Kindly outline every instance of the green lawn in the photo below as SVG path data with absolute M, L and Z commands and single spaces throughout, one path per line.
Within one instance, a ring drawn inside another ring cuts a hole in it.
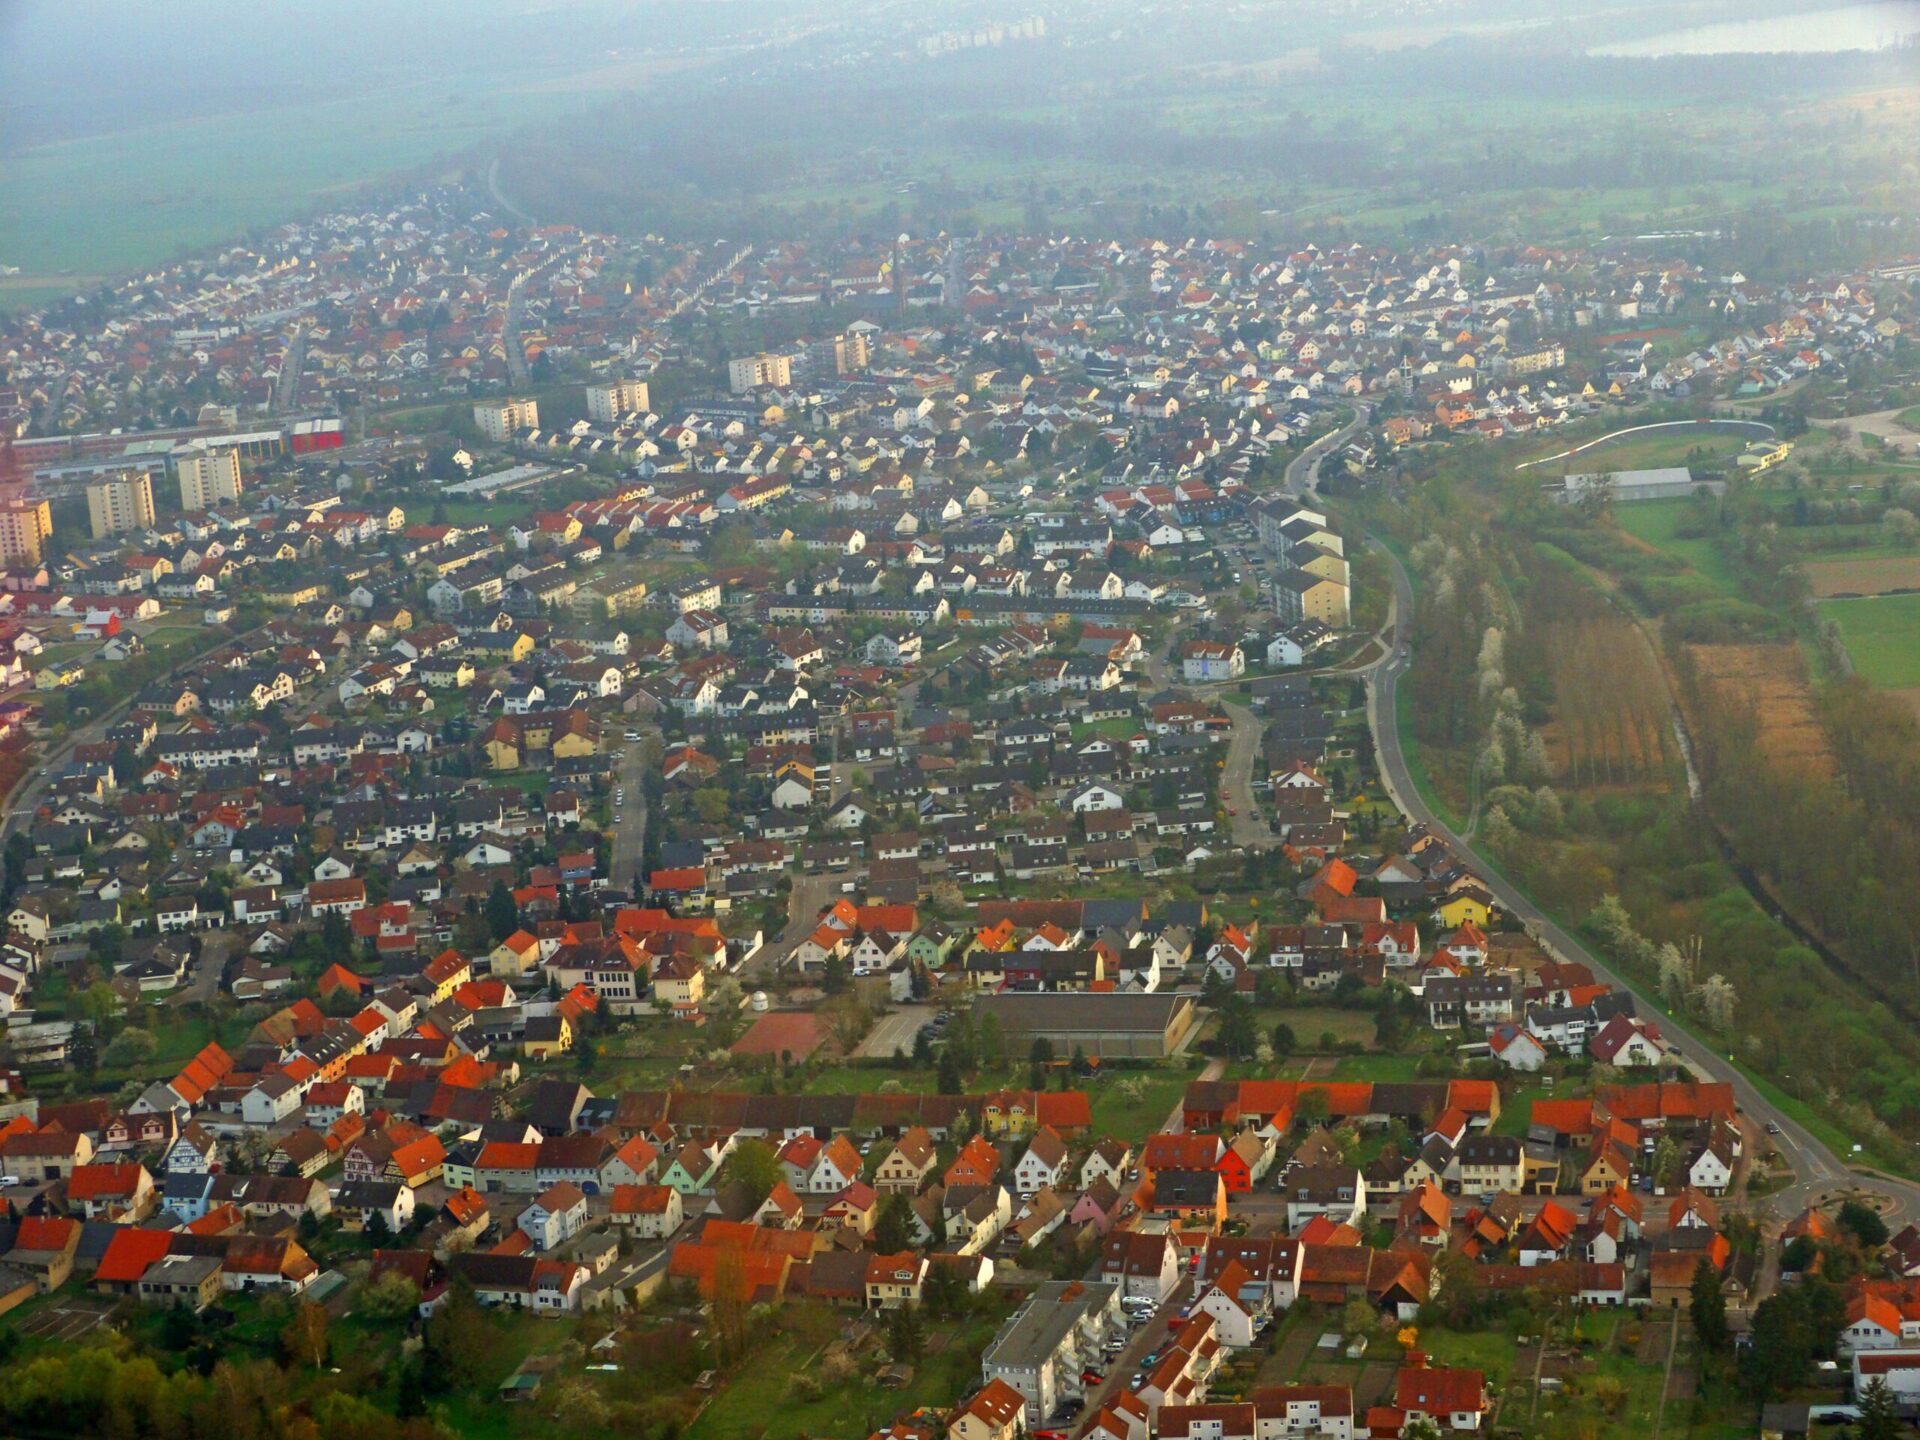
M 1092 1115 L 1095 1134 L 1100 1137 L 1115 1136 L 1129 1140 L 1141 1140 L 1160 1129 L 1170 1112 L 1182 1099 L 1190 1076 L 1182 1072 L 1113 1072 L 1092 1083 Z
M 1336 1062 L 1333 1078 L 1338 1081 L 1410 1082 L 1420 1078 L 1418 1068 L 1420 1056 L 1399 1054 L 1369 1054 L 1343 1057 Z
M 1367 1011 L 1318 1006 L 1295 1005 L 1278 1007 L 1258 1007 L 1255 1020 L 1263 1034 L 1270 1034 L 1278 1024 L 1285 1023 L 1293 1031 L 1300 1053 L 1317 1053 L 1323 1051 L 1323 1036 L 1331 1035 L 1336 1045 L 1357 1044 L 1372 1048 L 1375 1037 L 1375 1017 Z
M 1904 594 L 1821 602 L 1820 613 L 1838 623 L 1844 643 L 1857 671 L 1877 685 L 1890 688 L 1920 686 L 1920 595 Z
M 1500 1116 L 1492 1128 L 1494 1134 L 1524 1138 L 1528 1129 L 1533 1103 L 1537 1100 L 1554 1098 L 1554 1092 L 1538 1087 L 1530 1087 L 1502 1093 Z

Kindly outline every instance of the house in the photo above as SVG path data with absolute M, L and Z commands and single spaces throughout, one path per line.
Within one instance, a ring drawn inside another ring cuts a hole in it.
M 517 1217 L 516 1224 L 539 1251 L 549 1251 L 573 1238 L 586 1224 L 588 1209 L 586 1195 L 577 1185 L 563 1181 L 547 1187 Z
M 906 1131 L 885 1155 L 875 1173 L 874 1186 L 881 1195 L 895 1193 L 913 1194 L 922 1189 L 932 1173 L 937 1160 L 935 1145 L 930 1135 L 923 1127 L 915 1126 Z
M 1429 1368 L 1422 1357 L 1409 1356 L 1409 1363 L 1402 1365 L 1395 1379 L 1394 1404 L 1407 1420 L 1428 1419 L 1443 1432 L 1479 1431 L 1490 1407 L 1483 1372 L 1473 1370 Z
M 912 1251 L 902 1251 L 892 1255 L 874 1255 L 867 1260 L 865 1280 L 865 1303 L 868 1310 L 896 1309 L 918 1305 L 929 1263 L 925 1257 Z
M 1022 1195 L 1031 1195 L 1058 1182 L 1064 1172 L 1067 1156 L 1065 1143 L 1051 1127 L 1043 1125 L 1032 1134 L 1027 1150 L 1016 1164 L 1014 1172 L 1015 1190 Z
M 636 1185 L 616 1185 L 610 1195 L 609 1222 L 640 1239 L 664 1240 L 677 1231 L 685 1218 L 681 1193 L 668 1185 Z
M 1118 1231 L 1108 1235 L 1103 1242 L 1100 1274 L 1102 1280 L 1117 1285 L 1123 1300 L 1145 1299 L 1159 1305 L 1181 1279 L 1179 1251 L 1171 1235 L 1165 1232 Z
M 946 1440 L 1013 1440 L 1025 1433 L 1028 1409 L 1026 1396 L 1002 1380 L 993 1379 L 954 1412 L 946 1426 Z
M 1367 1183 L 1361 1172 L 1353 1166 L 1315 1164 L 1294 1166 L 1282 1179 L 1282 1192 L 1286 1199 L 1288 1231 L 1296 1232 L 1310 1219 L 1324 1215 L 1336 1223 L 1357 1225 L 1365 1212 L 1367 1203 Z

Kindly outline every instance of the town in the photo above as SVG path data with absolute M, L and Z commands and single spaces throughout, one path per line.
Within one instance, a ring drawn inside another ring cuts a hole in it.
M 1832 1418 L 1888 1427 L 1920 1410 L 1920 1188 L 1854 1160 L 1842 1132 L 1664 1012 L 1645 982 L 1551 922 L 1456 830 L 1437 821 L 1399 738 L 1416 598 L 1369 518 L 1459 453 L 1495 456 L 1564 430 L 1516 483 L 1571 512 L 1760 485 L 1796 452 L 1778 398 L 1913 350 L 1912 264 L 1762 283 L 1633 246 L 1257 244 L 1226 238 L 911 237 L 698 245 L 523 224 L 455 187 L 304 220 L 0 323 L 0 774 L 7 789 L 0 959 L 0 1418 L 23 1433 L 213 1434 L 242 1411 L 263 1435 L 634 1433 L 712 1440 L 1349 1440 L 1446 1435 L 1795 1435 Z M 1718 458 L 1623 470 L 1591 446 L 1666 425 L 1733 442 Z M 1514 779 L 1545 788 L 1555 767 L 1544 743 L 1512 745 Z

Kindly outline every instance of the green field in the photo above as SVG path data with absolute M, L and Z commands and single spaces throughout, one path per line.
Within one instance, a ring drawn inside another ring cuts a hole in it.
M 1906 594 L 1821 602 L 1821 613 L 1836 622 L 1856 670 L 1876 685 L 1888 688 L 1920 687 L 1920 595 Z
M 1738 594 L 1737 578 L 1726 558 L 1712 540 L 1706 537 L 1683 537 L 1677 533 L 1694 512 L 1694 502 L 1688 499 L 1662 499 L 1616 505 L 1613 513 L 1617 523 L 1623 531 L 1684 562 L 1703 577 L 1730 595 Z
M 33 304 L 86 288 L 119 271 L 167 260 L 199 246 L 238 239 L 251 227 L 287 219 L 369 182 L 422 167 L 442 168 L 480 142 L 537 117 L 582 107 L 594 94 L 543 92 L 531 81 L 511 90 L 480 84 L 458 89 L 416 87 L 150 126 L 27 149 L 0 157 L 0 261 L 24 272 L 0 282 L 0 306 Z

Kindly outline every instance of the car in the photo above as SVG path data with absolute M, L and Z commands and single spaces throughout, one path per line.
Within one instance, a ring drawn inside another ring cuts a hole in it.
M 641 739 L 640 732 L 633 730 L 629 730 L 624 733 L 623 738 L 628 741 L 637 741 Z
M 1144 1372 L 1135 1374 L 1130 1380 L 1128 1387 L 1130 1390 L 1137 1391 L 1145 1384 L 1148 1377 Z
M 1156 1350 L 1148 1354 L 1144 1359 L 1142 1363 L 1144 1369 L 1149 1369 L 1158 1363 L 1161 1358 L 1160 1352 Z
M 1084 1410 L 1085 1406 L 1084 1398 L 1075 1396 L 1066 1398 L 1061 1401 L 1056 1411 L 1056 1418 L 1070 1418 Z
M 1032 1432 L 1034 1440 L 1066 1440 L 1066 1431 L 1054 1429 L 1037 1429 Z
M 0 1188 L 11 1188 L 20 1184 L 20 1177 L 12 1175 L 0 1175 Z
M 1782 1133 L 1781 1128 L 1776 1122 L 1769 1121 L 1764 1124 L 1765 1132 L 1770 1135 L 1778 1135 Z

